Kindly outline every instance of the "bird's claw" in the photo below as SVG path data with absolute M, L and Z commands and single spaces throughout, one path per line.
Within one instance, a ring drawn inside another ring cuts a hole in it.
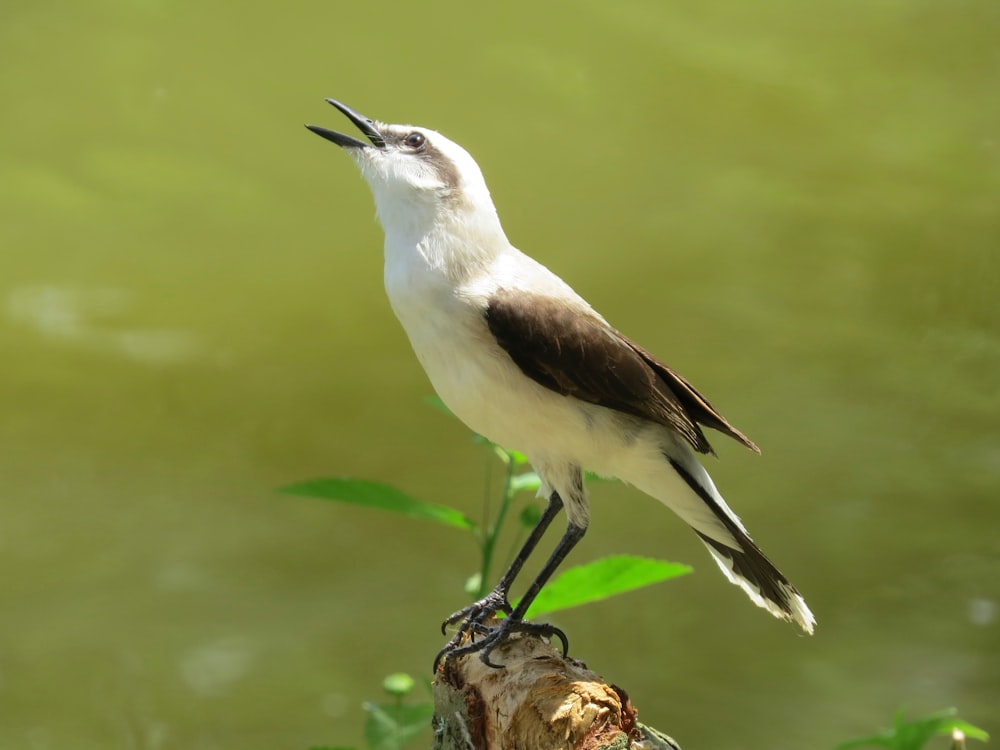
M 502 612 L 506 615 L 510 615 L 513 610 L 507 599 L 506 592 L 496 589 L 487 594 L 484 598 L 453 613 L 444 620 L 441 625 L 441 631 L 444 635 L 448 627 L 457 623 L 462 622 L 458 635 L 458 640 L 469 628 L 465 626 L 480 624 L 494 615 L 498 612 Z
M 509 615 L 513 610 L 507 599 L 506 592 L 499 588 L 492 591 L 480 600 L 455 612 L 445 619 L 441 626 L 442 634 L 446 632 L 448 626 L 461 622 L 457 631 L 435 658 L 433 666 L 435 673 L 442 660 L 456 650 L 468 634 L 471 641 L 476 633 L 482 635 L 489 632 L 489 627 L 483 623 L 494 617 L 499 612 Z
M 489 667 L 499 669 L 504 666 L 493 662 L 489 658 L 493 650 L 504 642 L 514 633 L 522 633 L 549 638 L 555 637 L 560 640 L 564 658 L 568 652 L 568 638 L 561 629 L 546 623 L 532 623 L 510 617 L 506 617 L 495 624 L 485 625 L 480 618 L 475 621 L 467 620 L 461 627 L 459 631 L 437 655 L 434 662 L 435 673 L 442 661 L 455 657 L 459 657 L 478 652 L 481 661 Z M 469 634 L 469 643 L 459 646 L 465 634 Z M 483 636 L 477 641 L 476 635 Z

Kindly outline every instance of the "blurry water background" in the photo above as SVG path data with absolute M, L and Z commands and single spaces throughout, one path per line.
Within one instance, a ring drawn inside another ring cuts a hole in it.
M 368 511 L 275 494 L 274 488 L 300 479 L 344 474 L 380 480 L 478 517 L 488 460 L 462 427 L 420 403 L 431 391 L 381 291 L 381 236 L 367 189 L 346 156 L 302 128 L 304 122 L 351 128 L 322 98 L 331 95 L 376 118 L 434 126 L 467 147 L 483 167 L 511 240 L 565 277 L 616 325 L 684 373 L 764 449 L 759 459 L 720 437 L 711 472 L 761 544 L 803 591 L 820 622 L 812 639 L 765 615 L 723 580 L 692 534 L 653 500 L 620 485 L 595 486 L 592 530 L 571 562 L 624 551 L 694 563 L 694 577 L 557 616 L 579 658 L 629 692 L 643 719 L 692 748 L 823 748 L 886 723 L 899 705 L 914 714 L 951 705 L 996 734 L 1000 692 L 1000 5 L 990 0 L 791 2 L 515 2 L 489 7 L 457 2 L 197 4 L 160 0 L 8 1 L 0 13 L 0 747 L 276 749 L 361 742 L 361 701 L 381 698 L 381 676 L 399 670 L 428 678 L 441 617 L 465 602 L 462 584 L 475 567 L 474 545 L 455 531 Z

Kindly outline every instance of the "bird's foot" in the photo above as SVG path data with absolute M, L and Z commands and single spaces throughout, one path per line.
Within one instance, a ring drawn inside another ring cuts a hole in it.
M 441 628 L 443 635 L 449 626 L 461 623 L 453 636 L 435 658 L 433 667 L 435 672 L 442 661 L 458 648 L 467 635 L 473 640 L 475 635 L 469 635 L 486 629 L 485 622 L 494 618 L 497 613 L 501 612 L 508 616 L 514 611 L 508 601 L 506 592 L 498 587 L 478 601 L 453 613 L 443 621 Z
M 561 629 L 546 623 L 533 623 L 509 616 L 501 620 L 495 620 L 488 625 L 481 617 L 474 622 L 466 620 L 456 634 L 436 656 L 434 664 L 435 673 L 441 661 L 456 657 L 460 657 L 473 653 L 479 653 L 480 660 L 489 667 L 499 669 L 504 667 L 489 660 L 494 649 L 503 643 L 514 633 L 521 633 L 548 638 L 556 637 L 560 640 L 564 657 L 568 652 L 568 638 Z M 461 644 L 467 633 L 469 643 Z
M 492 591 L 483 598 L 453 613 L 442 622 L 441 629 L 443 635 L 446 631 L 447 627 L 462 622 L 456 637 L 451 640 L 457 643 L 466 632 L 490 618 L 500 611 L 509 616 L 513 610 L 508 601 L 506 591 L 499 588 Z

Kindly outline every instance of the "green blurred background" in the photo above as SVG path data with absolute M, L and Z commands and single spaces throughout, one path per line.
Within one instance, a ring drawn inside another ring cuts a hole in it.
M 900 704 L 915 713 L 951 705 L 996 734 L 1000 689 L 1000 66 L 1000 8 L 994 0 L 697 2 L 427 3 L 191 3 L 151 0 L 40 3 L 8 0 L 0 11 L 0 472 L 0 746 L 14 748 L 289 748 L 361 742 L 362 700 L 379 698 L 382 675 L 400 670 L 428 677 L 441 617 L 465 602 L 462 584 L 476 566 L 474 545 L 455 531 L 371 511 L 275 494 L 277 485 L 339 473 L 380 480 L 478 517 L 488 460 L 461 426 L 420 403 L 431 391 L 382 293 L 380 232 L 367 189 L 348 158 L 301 126 L 347 124 L 322 98 L 333 95 L 372 117 L 435 127 L 469 148 L 484 170 L 511 241 L 558 271 L 619 327 L 685 374 L 764 449 L 759 459 L 718 437 L 711 473 L 761 544 L 803 591 L 820 622 L 813 639 L 769 617 L 723 580 L 693 535 L 655 501 L 619 485 L 595 486 L 592 530 L 570 561 L 625 551 L 694 563 L 695 576 L 557 616 L 579 658 L 629 692 L 643 720 L 673 734 L 687 748 L 822 748 L 885 723 Z

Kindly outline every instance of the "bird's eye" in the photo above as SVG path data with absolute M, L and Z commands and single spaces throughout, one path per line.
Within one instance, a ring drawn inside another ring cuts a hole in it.
M 404 138 L 404 144 L 409 148 L 416 150 L 421 149 L 425 144 L 426 140 L 424 135 L 419 132 L 412 132 Z

